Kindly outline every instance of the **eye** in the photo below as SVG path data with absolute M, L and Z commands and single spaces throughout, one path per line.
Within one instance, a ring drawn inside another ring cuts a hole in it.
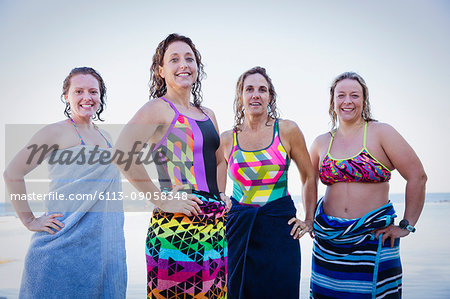
M 343 94 L 339 94 L 338 96 L 337 94 L 337 98 L 341 99 L 345 97 L 344 96 Z
M 97 90 L 93 90 L 92 92 L 91 90 L 91 94 L 98 94 L 98 91 Z
M 77 90 L 76 89 L 75 94 L 81 94 L 83 92 L 81 90 Z
M 267 88 L 263 87 L 262 87 L 258 90 L 263 93 L 267 92 Z
M 190 62 L 194 62 L 195 61 L 194 58 L 190 57 L 186 58 L 186 61 Z
M 252 87 L 248 87 L 244 90 L 247 92 L 249 92 L 253 91 L 253 88 Z
M 356 99 L 360 97 L 359 96 L 358 94 L 354 94 L 353 93 L 352 98 Z
M 175 57 L 171 59 L 170 62 L 174 62 L 174 63 L 178 61 L 178 58 Z

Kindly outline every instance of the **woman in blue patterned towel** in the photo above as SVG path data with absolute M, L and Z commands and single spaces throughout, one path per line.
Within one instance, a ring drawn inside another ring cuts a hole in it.
M 319 201 L 315 216 L 314 227 L 314 237 L 310 298 L 401 298 L 402 278 L 402 271 L 399 253 L 399 238 L 404 237 L 415 231 L 414 226 L 418 220 L 424 204 L 426 177 L 422 164 L 413 150 L 399 133 L 389 125 L 375 121 L 372 117 L 370 108 L 368 88 L 362 77 L 352 72 L 347 72 L 337 76 L 330 89 L 330 105 L 329 112 L 332 122 L 332 130 L 316 138 L 312 145 L 310 153 L 316 175 L 327 187 L 324 197 Z M 396 168 L 407 182 L 406 187 L 405 213 L 398 226 L 394 224 L 395 212 L 388 196 L 390 174 Z

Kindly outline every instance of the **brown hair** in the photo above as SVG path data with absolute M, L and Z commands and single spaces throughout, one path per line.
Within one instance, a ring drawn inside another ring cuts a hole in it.
M 78 67 L 71 70 L 69 74 L 65 79 L 63 83 L 63 91 L 61 97 L 62 102 L 66 104 L 65 108 L 64 113 L 70 119 L 71 109 L 70 105 L 64 98 L 67 94 L 69 90 L 71 82 L 71 78 L 76 75 L 80 74 L 87 75 L 91 75 L 97 79 L 99 85 L 100 93 L 100 104 L 93 118 L 95 120 L 97 119 L 101 121 L 105 121 L 99 117 L 102 112 L 103 112 L 106 107 L 106 87 L 104 82 L 101 76 L 97 71 L 90 67 Z
M 331 126 L 332 126 L 331 130 L 334 131 L 336 128 L 337 119 L 337 115 L 334 109 L 334 94 L 336 86 L 339 82 L 345 79 L 349 79 L 357 81 L 361 85 L 363 92 L 363 103 L 362 118 L 366 121 L 375 121 L 372 117 L 369 99 L 369 91 L 365 81 L 360 75 L 354 72 L 344 72 L 336 77 L 333 82 L 330 88 L 330 99 L 329 114 L 331 118 Z
M 192 86 L 191 93 L 193 96 L 193 102 L 195 107 L 200 108 L 202 100 L 201 81 L 207 75 L 204 71 L 204 66 L 201 60 L 201 56 L 199 52 L 196 48 L 191 39 L 185 36 L 173 33 L 160 42 L 153 57 L 150 72 L 150 79 L 149 83 L 150 91 L 149 99 L 162 97 L 166 94 L 167 90 L 165 79 L 160 76 L 158 67 L 163 65 L 164 54 L 170 44 L 177 41 L 181 41 L 190 46 L 194 54 L 198 69 L 198 72 L 196 80 Z
M 268 113 L 268 117 L 267 121 L 279 117 L 279 113 L 276 104 L 276 99 L 277 95 L 274 88 L 273 84 L 270 78 L 266 72 L 265 68 L 257 66 L 243 73 L 239 78 L 236 85 L 236 90 L 234 104 L 235 118 L 234 129 L 240 132 L 240 127 L 242 124 L 245 116 L 242 98 L 243 89 L 245 80 L 249 75 L 256 74 L 261 74 L 266 80 L 269 86 L 269 96 Z

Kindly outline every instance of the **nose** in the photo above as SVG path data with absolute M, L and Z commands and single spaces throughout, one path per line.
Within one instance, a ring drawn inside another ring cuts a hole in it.
M 87 100 L 91 99 L 91 93 L 90 95 L 89 91 L 84 91 L 82 94 L 82 99 L 87 99 Z
M 351 102 L 351 97 L 348 95 L 344 97 L 344 103 L 351 103 L 352 101 Z
M 256 91 L 255 91 L 252 96 L 251 98 L 254 99 L 259 99 L 260 97 L 259 93 Z
M 181 66 L 179 66 L 183 69 L 186 69 L 188 66 L 187 61 L 185 59 L 181 59 Z

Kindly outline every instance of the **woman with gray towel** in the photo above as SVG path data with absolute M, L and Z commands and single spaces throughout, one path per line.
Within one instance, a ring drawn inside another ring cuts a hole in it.
M 46 126 L 37 132 L 23 149 L 19 151 L 4 172 L 4 177 L 11 201 L 20 219 L 29 231 L 34 231 L 25 262 L 19 298 L 125 298 L 127 278 L 123 225 L 124 219 L 121 201 L 101 200 L 114 195 L 119 195 L 121 191 L 120 171 L 111 163 L 101 163 L 110 155 L 111 137 L 94 124 L 92 120 L 102 120 L 100 116 L 105 107 L 106 88 L 103 80 L 97 71 L 88 67 L 80 67 L 72 70 L 63 82 L 63 92 L 61 98 L 66 105 L 64 113 L 68 118 Z M 46 212 L 41 217 L 36 217 L 30 208 L 28 201 L 34 200 L 32 192 L 27 192 L 23 177 L 44 161 L 48 164 L 50 183 L 48 194 L 43 194 Z

